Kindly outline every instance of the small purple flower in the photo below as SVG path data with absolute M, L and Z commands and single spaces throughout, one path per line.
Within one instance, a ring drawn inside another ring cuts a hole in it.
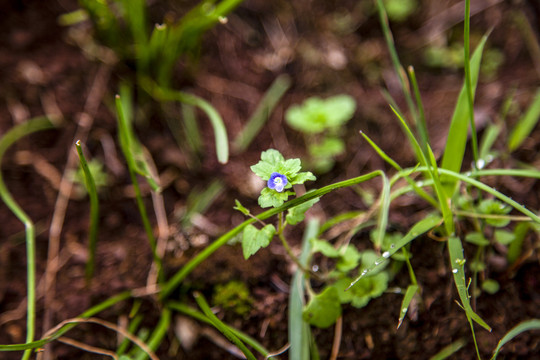
M 285 175 L 283 175 L 277 172 L 273 172 L 270 177 L 267 183 L 268 188 L 276 190 L 278 192 L 282 192 L 285 186 L 287 185 L 288 181 Z

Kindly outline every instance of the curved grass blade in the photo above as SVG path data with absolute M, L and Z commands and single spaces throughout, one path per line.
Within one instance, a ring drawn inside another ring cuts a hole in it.
M 85 177 L 86 186 L 90 199 L 90 222 L 88 239 L 89 239 L 88 249 L 89 253 L 89 258 L 86 265 L 86 279 L 88 283 L 93 275 L 94 271 L 96 247 L 97 243 L 97 236 L 99 221 L 99 202 L 95 183 L 82 149 L 80 139 L 75 143 L 81 166 Z
M 228 327 L 222 322 L 217 317 L 211 310 L 203 296 L 198 291 L 194 295 L 196 302 L 215 328 L 217 329 L 224 335 L 242 351 L 248 360 L 257 360 L 253 354 L 234 333 L 230 331 Z
M 221 117 L 212 105 L 205 100 L 195 95 L 179 91 L 164 89 L 157 86 L 150 81 L 142 82 L 142 86 L 154 97 L 162 101 L 178 101 L 186 104 L 195 106 L 202 110 L 206 114 L 210 121 L 213 128 L 216 148 L 216 154 L 219 162 L 223 164 L 228 163 L 229 153 L 228 138 L 225 126 Z
M 33 222 L 30 218 L 12 197 L 4 182 L 0 169 L 0 196 L 7 206 L 20 221 L 24 224 L 25 228 L 27 255 L 27 329 L 26 342 L 29 343 L 34 340 L 35 328 L 35 303 L 36 299 L 35 292 L 36 285 L 35 276 L 35 227 Z M 21 138 L 34 132 L 55 127 L 47 117 L 38 117 L 16 126 L 9 130 L 0 140 L 0 166 L 5 153 L 10 146 Z M 23 355 L 23 359 L 29 359 L 32 351 L 26 350 Z
M 523 142 L 533 129 L 540 119 L 540 87 L 536 93 L 535 97 L 532 103 L 523 117 L 520 118 L 518 122 L 512 130 L 509 136 L 508 144 L 508 148 L 510 152 L 511 152 L 518 148 Z
M 513 339 L 513 338 L 526 331 L 535 330 L 540 330 L 540 319 L 534 319 L 526 321 L 519 324 L 512 329 L 499 341 L 498 345 L 495 350 L 491 360 L 495 360 L 497 357 L 501 349 L 505 344 Z
M 406 235 L 397 242 L 389 250 L 384 252 L 371 266 L 363 270 L 361 274 L 349 285 L 348 289 L 350 288 L 363 277 L 367 275 L 371 272 L 385 265 L 384 263 L 394 254 L 403 247 L 419 236 L 428 231 L 441 224 L 442 218 L 438 216 L 430 215 L 416 223 L 409 231 Z
M 469 100 L 467 88 L 467 84 L 464 84 L 458 97 L 453 116 L 451 121 L 446 145 L 442 159 L 441 168 L 447 169 L 451 171 L 458 172 L 461 170 L 467 139 L 470 115 L 469 108 Z M 474 52 L 470 62 L 471 67 L 470 72 L 471 85 L 470 88 L 473 94 L 475 93 L 478 80 L 482 55 L 483 49 L 488 36 L 484 36 Z M 455 191 L 456 181 L 443 177 L 441 179 L 447 196 L 451 197 Z

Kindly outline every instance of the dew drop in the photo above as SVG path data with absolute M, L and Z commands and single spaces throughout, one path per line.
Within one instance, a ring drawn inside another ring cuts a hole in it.
M 455 274 L 458 273 L 458 269 L 456 268 L 455 268 L 451 271 Z
M 405 307 L 401 309 L 402 314 L 403 313 L 406 313 L 407 312 L 407 308 Z
M 317 265 L 313 265 L 312 267 L 312 271 L 315 272 L 317 272 L 319 270 L 319 266 Z
M 376 265 L 376 266 L 380 264 L 382 262 L 376 261 L 375 261 L 374 265 Z
M 386 251 L 382 254 L 383 258 L 388 258 L 390 255 L 391 254 L 387 251 Z
M 363 276 L 367 274 L 368 270 L 366 269 L 364 269 L 361 274 L 361 276 Z
M 485 167 L 486 163 L 484 159 L 478 159 L 478 161 L 476 163 L 477 168 L 479 169 L 483 169 Z
M 391 244 L 390 247 L 391 249 L 395 248 L 395 244 Z

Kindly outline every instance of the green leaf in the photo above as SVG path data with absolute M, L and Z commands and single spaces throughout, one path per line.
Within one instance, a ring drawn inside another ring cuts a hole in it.
M 309 153 L 314 157 L 326 158 L 330 157 L 334 157 L 341 154 L 345 151 L 345 144 L 341 139 L 332 137 L 328 137 L 323 139 L 322 143 L 314 143 L 309 145 Z
M 540 119 L 540 87 L 536 93 L 535 97 L 532 103 L 525 114 L 518 122 L 511 132 L 509 137 L 508 144 L 509 151 L 513 151 L 519 147 L 531 132 Z
M 349 244 L 345 250 L 345 252 L 341 253 L 338 261 L 335 267 L 340 271 L 345 273 L 357 267 L 359 263 L 362 258 L 362 255 L 353 245 Z
M 242 247 L 244 257 L 247 261 L 247 259 L 254 254 L 261 248 L 268 246 L 274 235 L 276 231 L 275 227 L 269 223 L 260 230 L 252 225 L 248 225 L 244 228 L 243 233 Z
M 278 207 L 282 205 L 287 200 L 289 195 L 294 195 L 294 192 L 289 191 L 281 192 L 281 193 L 267 187 L 262 189 L 261 194 L 258 199 L 258 203 L 262 208 L 271 207 Z
M 478 246 L 485 246 L 489 245 L 489 241 L 484 237 L 483 233 L 479 232 L 471 232 L 466 235 L 465 240 L 466 241 L 470 243 L 474 244 Z
M 500 230 L 500 229 L 495 231 L 494 235 L 497 242 L 503 245 L 508 245 L 512 243 L 516 238 L 515 234 L 512 232 L 505 230 Z
M 482 290 L 492 295 L 496 293 L 500 288 L 500 286 L 498 282 L 492 279 L 487 279 L 483 281 L 482 286 Z
M 280 152 L 274 149 L 270 149 L 261 153 L 261 160 L 257 164 L 250 167 L 253 172 L 262 179 L 266 181 L 270 178 L 271 174 L 276 171 L 281 166 L 284 161 L 284 159 Z
M 289 125 L 296 130 L 306 133 L 320 133 L 327 129 L 334 128 L 342 125 L 352 117 L 356 108 L 356 103 L 354 99 L 347 95 L 338 95 L 324 100 L 317 97 L 312 97 L 308 99 L 301 105 L 294 105 L 289 108 L 285 115 L 286 120 Z
M 298 184 L 302 184 L 306 181 L 309 180 L 313 181 L 317 179 L 316 178 L 311 172 L 302 172 L 297 174 L 292 178 L 290 179 L 290 183 L 294 185 Z
M 373 276 L 365 277 L 355 283 L 352 287 L 348 288 L 348 287 L 351 282 L 351 278 L 347 277 L 342 278 L 332 285 L 336 289 L 340 302 L 344 304 L 349 303 L 357 308 L 361 308 L 367 305 L 371 299 L 381 296 L 388 287 L 388 274 L 384 271 Z
M 325 257 L 336 258 L 340 256 L 339 250 L 335 248 L 334 247 L 334 246 L 325 240 L 322 240 L 314 238 L 310 240 L 310 241 L 312 245 L 312 252 L 315 253 L 319 252 L 323 254 Z
M 334 324 L 341 315 L 342 311 L 337 289 L 333 287 L 326 287 L 321 293 L 316 295 L 310 299 L 303 312 L 303 317 L 305 321 L 314 326 L 321 328 L 326 328 Z
M 493 199 L 485 199 L 478 205 L 477 210 L 479 213 L 487 215 L 506 215 L 511 211 L 511 207 L 497 200 Z M 506 218 L 488 218 L 485 220 L 487 224 L 497 227 L 503 227 L 509 224 L 510 220 Z
M 491 360 L 495 360 L 497 357 L 500 350 L 505 344 L 513 339 L 513 338 L 526 331 L 533 330 L 540 330 L 540 319 L 531 319 L 533 320 L 524 321 L 519 324 L 512 329 L 499 341 L 498 345 L 495 350 Z
M 290 208 L 287 213 L 286 218 L 287 223 L 291 225 L 295 225 L 299 223 L 304 220 L 305 216 L 305 212 L 309 209 L 316 203 L 319 201 L 319 197 L 311 200 L 297 206 Z

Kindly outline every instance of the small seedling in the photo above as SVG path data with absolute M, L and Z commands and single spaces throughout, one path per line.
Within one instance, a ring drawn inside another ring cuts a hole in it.
M 353 116 L 356 108 L 355 100 L 351 96 L 345 95 L 338 95 L 325 99 L 315 97 L 309 98 L 301 105 L 293 105 L 286 112 L 285 117 L 288 124 L 294 129 L 303 133 L 307 145 L 309 156 L 309 160 L 317 171 L 322 173 L 331 169 L 337 156 L 341 154 L 345 151 L 345 144 L 341 138 L 343 127 Z

